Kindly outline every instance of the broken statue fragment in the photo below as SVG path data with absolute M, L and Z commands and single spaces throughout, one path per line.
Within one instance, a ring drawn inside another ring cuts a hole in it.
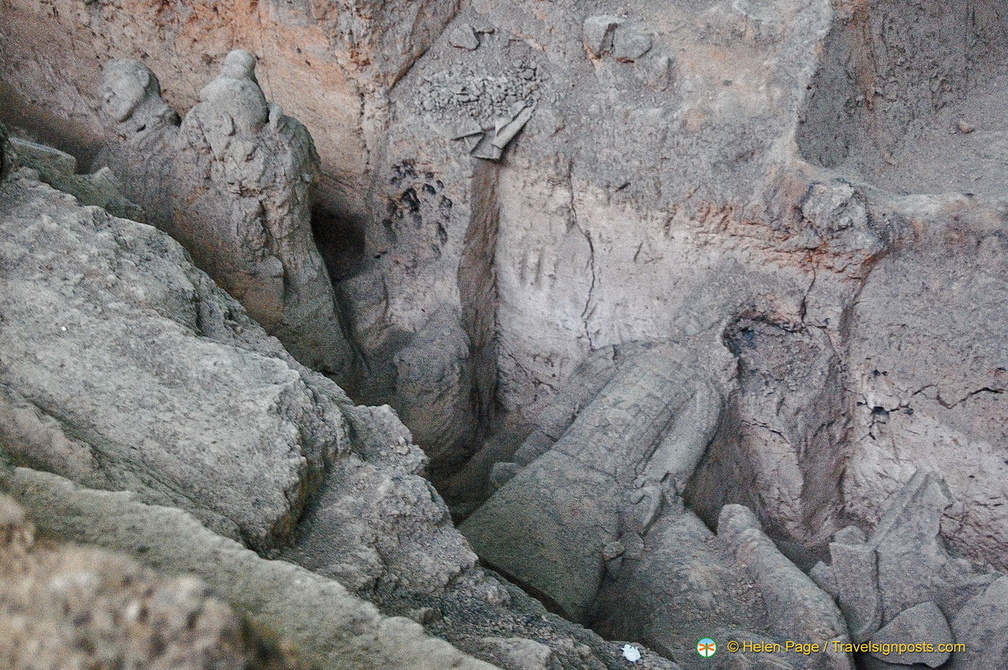
M 915 650 L 899 655 L 875 654 L 874 667 L 883 668 L 914 664 L 938 667 L 949 661 L 950 652 L 937 646 L 955 643 L 962 635 L 974 640 L 1005 628 L 1003 622 L 1008 614 L 1008 600 L 991 598 L 999 593 L 999 573 L 979 571 L 968 562 L 951 554 L 940 535 L 942 518 L 952 501 L 944 481 L 934 473 L 919 470 L 889 501 L 885 513 L 869 538 L 853 526 L 835 533 L 829 547 L 832 564 L 818 563 L 812 570 L 811 577 L 836 599 L 845 615 L 853 641 L 896 644 L 930 643 L 936 647 L 932 650 Z M 951 652 L 951 668 L 995 667 L 981 664 L 977 654 L 969 655 L 969 644 L 966 652 Z M 999 613 L 976 628 L 975 613 L 981 609 Z M 962 626 L 963 621 L 971 621 L 974 625 Z
M 774 547 L 749 509 L 736 505 L 723 508 L 716 537 L 679 497 L 719 426 L 725 396 L 732 386 L 732 361 L 724 347 L 654 344 L 640 348 L 576 415 L 562 436 L 552 444 L 534 432 L 516 454 L 512 477 L 500 479 L 501 487 L 460 526 L 482 558 L 539 594 L 560 611 L 587 624 L 610 639 L 640 640 L 685 667 L 730 668 L 732 653 L 710 660 L 696 656 L 696 632 L 702 630 L 722 640 L 777 642 L 800 638 L 847 641 L 846 624 L 833 601 Z M 849 657 L 823 649 L 812 657 L 785 653 L 774 654 L 775 667 L 836 669 L 851 667 Z M 529 462 L 525 457 L 536 450 L 540 455 Z M 582 385 L 576 374 L 570 383 Z

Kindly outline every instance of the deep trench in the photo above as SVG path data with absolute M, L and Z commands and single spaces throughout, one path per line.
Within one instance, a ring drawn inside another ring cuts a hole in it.
M 885 187 L 903 193 L 937 192 L 946 189 L 1008 193 L 1003 167 L 1008 158 L 1008 2 L 966 3 L 949 6 L 936 0 L 886 1 L 856 7 L 850 17 L 836 21 L 828 38 L 825 57 L 815 77 L 799 130 L 798 144 L 804 158 L 823 167 L 863 175 Z M 467 451 L 472 456 L 500 425 L 502 419 L 497 398 L 497 290 L 494 258 L 500 221 L 497 200 L 498 165 L 481 161 L 471 182 L 471 213 L 457 274 L 463 327 L 469 339 L 472 382 L 470 406 L 477 426 Z M 312 233 L 334 286 L 362 271 L 367 261 L 365 224 L 318 205 L 312 212 Z M 91 152 L 69 133 L 39 137 L 68 151 L 87 165 Z M 462 466 L 435 474 L 434 483 L 448 499 L 453 493 L 444 487 Z M 528 592 L 550 606 L 549 598 L 526 586 Z M 60 128 L 64 124 L 44 123 L 41 128 Z M 375 398 L 354 398 L 373 404 Z
M 1008 192 L 1008 181 L 1001 177 L 1008 152 L 1008 2 L 968 3 L 949 5 L 933 0 L 889 1 L 856 5 L 851 16 L 839 18 L 832 28 L 805 107 L 797 139 L 802 156 L 811 163 L 845 174 L 858 175 L 896 193 L 932 193 L 946 190 Z M 475 175 L 471 197 L 473 211 L 458 272 L 464 327 L 470 339 L 474 374 L 471 406 L 481 425 L 473 450 L 497 427 L 495 315 L 496 294 L 493 254 L 499 222 L 495 202 L 495 168 L 489 165 Z M 806 568 L 824 556 L 778 542 L 793 561 Z M 831 483 L 839 480 L 833 473 L 818 472 L 829 464 L 811 463 L 809 469 Z M 443 487 L 455 472 L 446 472 L 434 482 L 448 500 L 454 492 Z M 553 611 L 559 610 L 544 594 L 514 580 Z M 837 494 L 834 488 L 812 492 L 824 499 Z M 779 540 L 787 534 L 768 531 Z

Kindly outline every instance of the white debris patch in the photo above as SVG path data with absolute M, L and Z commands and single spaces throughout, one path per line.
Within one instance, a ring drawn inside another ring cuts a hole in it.
M 631 663 L 637 663 L 642 657 L 641 653 L 638 647 L 630 644 L 625 644 L 622 649 L 622 653 L 624 658 Z

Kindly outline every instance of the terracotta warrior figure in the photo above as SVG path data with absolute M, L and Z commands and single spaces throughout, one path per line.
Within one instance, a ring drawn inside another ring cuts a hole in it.
M 269 333 L 277 336 L 300 361 L 347 381 L 353 366 L 353 352 L 345 338 L 336 312 L 334 291 L 310 230 L 312 197 L 320 166 L 312 138 L 304 126 L 267 101 L 255 77 L 256 56 L 244 50 L 234 50 L 224 58 L 220 74 L 201 90 L 199 100 L 180 123 L 178 115 L 161 98 L 157 76 L 138 61 L 116 61 L 107 66 L 101 90 L 104 109 L 113 122 L 114 137 L 99 157 L 125 182 L 127 194 L 148 212 L 148 222 L 169 233 L 189 251 L 197 265 L 234 296 Z

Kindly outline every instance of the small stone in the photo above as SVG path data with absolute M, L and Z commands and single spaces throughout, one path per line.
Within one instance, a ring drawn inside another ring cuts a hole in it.
M 480 45 L 479 37 L 471 24 L 467 23 L 462 23 L 449 33 L 449 42 L 454 47 L 472 51 L 477 49 Z
M 957 121 L 956 127 L 958 132 L 962 134 L 968 134 L 972 133 L 975 129 L 975 127 L 964 120 L 961 119 Z
M 625 551 L 625 547 L 619 540 L 610 542 L 605 545 L 602 550 L 602 556 L 605 561 L 610 561 L 622 555 Z

